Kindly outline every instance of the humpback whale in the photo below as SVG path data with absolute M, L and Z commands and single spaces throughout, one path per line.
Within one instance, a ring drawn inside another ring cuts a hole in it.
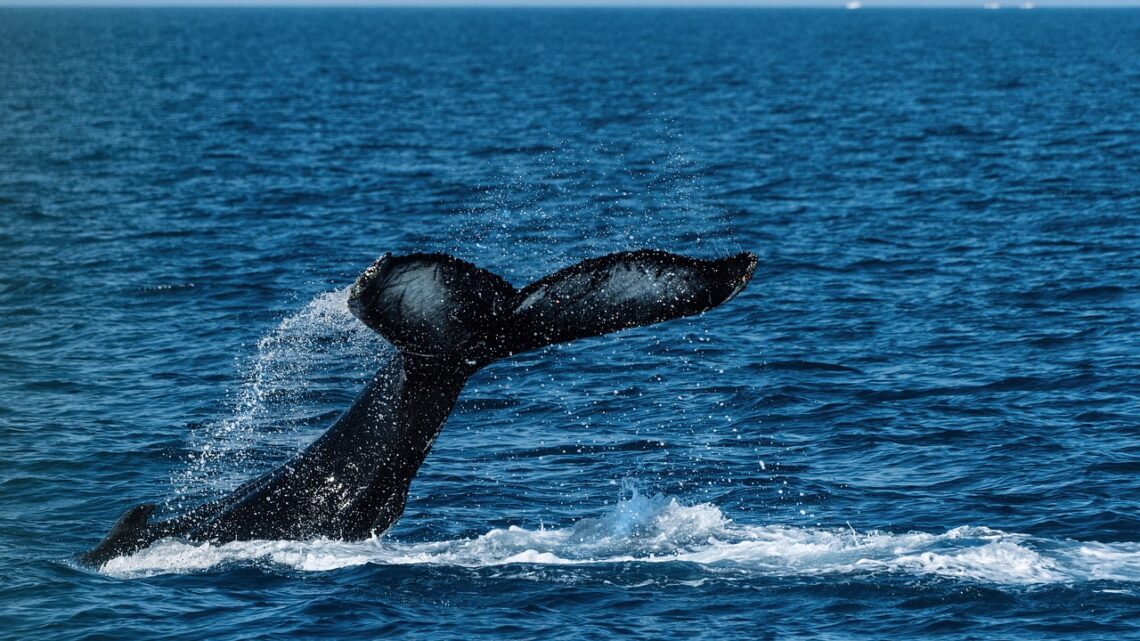
M 324 434 L 286 463 L 242 485 L 224 497 L 165 520 L 152 520 L 155 504 L 141 504 L 124 512 L 100 544 L 79 558 L 89 566 L 100 567 L 112 558 L 133 553 L 164 537 L 219 543 L 243 540 L 301 540 L 319 537 L 358 541 L 387 530 L 402 514 L 411 481 L 428 453 L 469 376 L 491 362 L 540 347 L 701 313 L 728 301 L 747 285 L 758 262 L 755 255 L 747 252 L 707 261 L 656 250 L 638 250 L 611 254 L 577 263 L 518 290 L 500 276 L 450 255 L 421 253 L 399 256 L 385 254 L 364 271 L 349 290 L 348 307 L 355 316 L 398 348 L 395 362 L 382 368 L 349 407 Z

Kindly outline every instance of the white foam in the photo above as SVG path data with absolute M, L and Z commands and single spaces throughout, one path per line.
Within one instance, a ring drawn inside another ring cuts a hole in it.
M 391 565 L 432 565 L 474 568 L 522 564 L 548 566 L 578 566 L 633 562 L 648 564 L 684 562 L 715 568 L 724 567 L 759 576 L 867 575 L 884 573 L 947 578 L 1002 585 L 1064 584 L 1091 581 L 1140 582 L 1140 543 L 1111 544 L 1042 539 L 981 527 L 959 527 L 940 534 L 922 533 L 859 532 L 847 527 L 830 529 L 735 524 L 712 504 L 685 505 L 670 497 L 634 494 L 603 514 L 560 529 L 510 527 L 491 530 L 476 538 L 423 542 L 399 542 L 380 537 L 358 543 L 328 540 L 235 542 L 222 545 L 193 544 L 172 540 L 162 541 L 130 557 L 114 558 L 102 571 L 123 578 L 169 573 L 200 572 L 235 564 L 266 563 L 303 572 L 318 572 L 368 564 Z

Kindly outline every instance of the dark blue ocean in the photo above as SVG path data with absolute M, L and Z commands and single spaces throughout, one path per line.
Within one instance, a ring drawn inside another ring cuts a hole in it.
M 1140 626 L 1140 11 L 474 10 L 70 10 L 0 9 L 0 637 L 7 639 L 891 639 L 1137 639 Z M 373 372 L 392 366 L 393 349 L 346 312 L 345 293 L 357 274 L 384 252 L 446 251 L 499 273 L 518 286 L 587 257 L 645 246 L 710 258 L 754 250 L 762 262 L 742 295 L 705 315 L 543 349 L 492 365 L 473 378 L 413 485 L 404 518 L 374 541 L 263 541 L 210 545 L 168 540 L 93 572 L 76 562 L 130 505 L 154 500 L 165 515 L 220 495 L 311 443 L 351 402 Z

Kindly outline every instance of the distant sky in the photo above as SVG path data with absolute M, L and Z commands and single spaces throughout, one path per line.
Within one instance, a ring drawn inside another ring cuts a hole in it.
M 323 2 L 319 0 L 0 0 L 0 6 L 214 6 L 495 6 L 710 6 L 829 7 L 842 8 L 847 0 L 711 0 L 704 2 L 691 0 L 334 0 Z M 997 3 L 1004 9 L 1017 9 L 1026 0 L 861 0 L 862 8 L 889 7 L 965 7 L 980 8 L 985 4 Z M 1140 0 L 1032 0 L 1035 8 L 1065 7 L 1140 7 Z

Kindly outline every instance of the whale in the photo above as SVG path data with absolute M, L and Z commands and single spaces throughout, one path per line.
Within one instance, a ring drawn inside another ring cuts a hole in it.
M 756 255 L 746 252 L 714 259 L 701 259 L 658 250 L 645 249 L 604 255 L 566 267 L 519 289 L 497 275 L 458 258 L 441 253 L 384 254 L 361 273 L 349 290 L 347 304 L 351 313 L 397 348 L 393 360 L 380 368 L 347 410 L 317 439 L 285 463 L 241 485 L 227 495 L 166 519 L 155 519 L 156 503 L 145 503 L 126 510 L 99 544 L 78 558 L 86 566 L 98 568 L 117 557 L 130 555 L 164 538 L 217 544 L 249 540 L 363 540 L 386 532 L 402 514 L 412 481 L 428 454 L 469 377 L 492 362 L 542 347 L 702 313 L 733 299 L 748 284 L 758 263 Z

